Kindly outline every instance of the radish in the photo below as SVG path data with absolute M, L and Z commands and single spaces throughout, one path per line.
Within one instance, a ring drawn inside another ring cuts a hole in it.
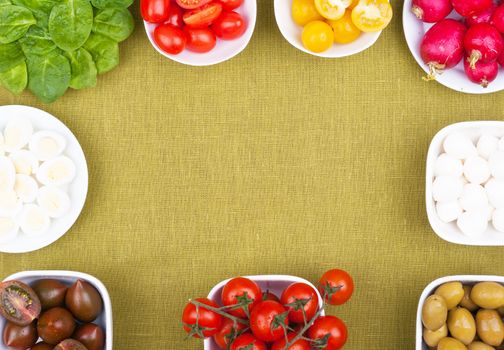
M 439 21 L 445 18 L 451 12 L 453 8 L 450 0 L 412 0 L 412 11 L 416 17 L 424 22 L 430 23 L 434 23 Z
M 491 25 L 486 23 L 477 24 L 469 28 L 464 38 L 464 47 L 466 52 L 469 57 L 469 64 L 473 69 L 475 66 L 476 62 L 489 63 L 496 60 L 499 56 L 504 48 L 504 42 L 502 36 L 496 28 Z
M 490 23 L 495 26 L 497 30 L 498 30 L 502 33 L 504 33 L 504 3 L 497 7 L 497 8 L 494 12 L 491 18 L 491 22 Z
M 472 26 L 476 24 L 485 23 L 490 23 L 491 19 L 492 16 L 497 7 L 493 4 L 491 7 L 481 12 L 471 15 L 466 18 L 466 22 L 468 26 Z
M 453 19 L 444 19 L 434 25 L 427 31 L 422 40 L 420 48 L 421 56 L 423 60 L 429 67 L 429 74 L 423 80 L 434 80 L 437 73 L 441 73 L 444 69 L 448 69 L 457 65 L 463 57 L 464 50 L 463 47 L 463 40 L 466 30 L 465 25 L 458 21 Z
M 498 59 L 498 63 L 504 68 L 504 49 Z
M 464 60 L 464 69 L 467 76 L 471 81 L 475 83 L 480 85 L 485 88 L 489 85 L 490 82 L 494 81 L 497 76 L 498 72 L 498 65 L 496 61 L 488 63 L 484 63 L 478 62 L 475 64 L 475 68 L 472 68 L 470 61 L 467 56 Z
M 493 0 L 452 0 L 453 7 L 458 13 L 464 17 L 467 17 L 473 14 L 482 12 L 490 8 L 493 4 Z

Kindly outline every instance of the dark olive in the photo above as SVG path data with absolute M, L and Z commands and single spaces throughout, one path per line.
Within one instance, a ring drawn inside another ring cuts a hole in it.
M 51 308 L 64 305 L 65 297 L 67 289 L 67 286 L 59 281 L 52 279 L 44 279 L 36 281 L 32 285 L 33 289 L 39 298 L 41 303 L 42 310 L 47 310 Z
M 98 291 L 89 283 L 79 279 L 68 289 L 65 300 L 67 308 L 71 311 L 75 318 L 82 322 L 91 322 L 97 318 L 102 311 L 103 305 L 102 299 Z
M 103 350 L 105 343 L 105 336 L 103 330 L 98 326 L 94 324 L 90 323 L 91 324 L 85 324 L 78 327 L 73 336 L 73 338 L 79 341 L 86 346 L 88 350 Z
M 71 313 L 67 310 L 61 307 L 57 307 L 48 310 L 43 313 L 38 321 L 37 328 L 39 336 L 47 343 L 55 345 L 65 339 L 69 338 L 74 332 L 76 325 L 75 321 Z
M 9 321 L 19 326 L 26 326 L 32 323 L 40 315 L 41 309 L 40 301 L 38 297 L 31 287 L 19 281 L 8 281 L 0 283 L 0 314 Z
M 30 350 L 52 350 L 54 349 L 54 345 L 51 345 L 44 342 L 40 342 L 31 348 Z
M 4 328 L 3 333 L 3 342 L 9 349 L 14 350 L 25 350 L 33 346 L 36 342 L 38 338 L 36 329 L 35 322 L 32 323 L 27 326 L 19 326 L 14 324 L 10 322 L 7 322 Z
M 54 349 L 55 350 L 89 350 L 81 343 L 73 339 L 66 339 L 57 345 Z

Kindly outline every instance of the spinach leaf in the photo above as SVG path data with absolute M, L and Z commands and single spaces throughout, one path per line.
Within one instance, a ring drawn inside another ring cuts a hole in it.
M 4 72 L 20 64 L 25 61 L 25 57 L 18 42 L 6 44 L 0 44 L 0 72 Z
M 98 72 L 100 74 L 106 73 L 116 67 L 119 63 L 119 47 L 117 42 L 110 39 L 102 35 L 98 34 L 92 33 L 89 38 L 86 42 L 83 47 L 92 55 L 94 61 L 95 61 Z
M 26 88 L 27 84 L 27 67 L 25 61 L 16 66 L 4 72 L 0 73 L 0 84 L 4 86 L 8 90 L 14 94 L 18 95 Z
M 88 0 L 66 0 L 64 3 L 54 6 L 49 17 L 49 32 L 53 40 L 58 47 L 66 51 L 74 51 L 83 45 L 88 38 L 92 28 L 93 22 L 93 8 Z
M 0 0 L 0 6 L 9 5 L 13 4 L 11 3 L 10 0 Z
M 96 33 L 101 34 L 115 41 L 120 42 L 127 39 L 130 36 L 134 29 L 134 20 L 129 10 L 124 8 L 107 8 L 109 9 L 100 10 L 95 17 L 92 31 Z
M 5 44 L 13 42 L 22 37 L 28 30 L 30 26 L 36 23 L 36 21 L 31 11 L 23 7 L 14 5 L 6 5 L 4 6 L 0 6 L 0 43 Z
M 74 89 L 79 89 L 91 87 L 95 87 L 97 82 L 97 69 L 95 64 L 91 55 L 88 51 L 83 48 L 79 48 L 79 49 L 73 52 L 65 52 L 65 55 L 68 59 L 70 63 L 71 67 L 71 74 L 70 87 Z
M 65 93 L 69 86 L 71 75 L 71 71 L 70 64 L 66 57 L 58 50 L 44 56 L 36 55 L 29 56 L 27 60 L 28 74 L 28 87 L 31 92 L 44 102 L 49 103 L 54 101 Z
M 63 0 L 12 0 L 14 4 L 20 6 L 28 8 L 32 12 L 34 16 L 37 21 L 37 26 L 47 28 L 48 26 L 49 15 L 51 11 L 54 6 Z
M 101 9 L 112 8 L 128 8 L 133 2 L 133 0 L 91 0 L 92 3 L 94 7 Z
M 53 51 L 56 50 L 56 46 L 52 40 L 47 30 L 43 28 L 36 26 L 32 26 L 28 31 L 24 37 L 19 40 L 19 42 L 23 51 L 26 56 L 33 55 L 44 55 L 48 54 Z

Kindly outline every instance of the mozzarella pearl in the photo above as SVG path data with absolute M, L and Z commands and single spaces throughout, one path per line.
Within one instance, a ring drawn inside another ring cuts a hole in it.
M 504 208 L 504 181 L 500 181 L 492 178 L 486 183 L 485 188 L 490 204 L 497 209 Z
M 443 145 L 445 152 L 454 157 L 458 159 L 466 159 L 472 156 L 476 156 L 477 152 L 476 148 L 471 140 L 467 136 L 460 132 L 454 132 L 449 134 L 444 141 Z
M 436 203 L 436 210 L 439 217 L 443 222 L 448 223 L 456 220 L 462 214 L 463 210 L 458 200 L 448 202 L 440 202 Z
M 442 175 L 458 177 L 462 176 L 463 172 L 463 165 L 461 160 L 454 157 L 443 152 L 436 160 L 434 168 L 434 172 L 435 176 L 444 176 Z
M 488 162 L 491 173 L 494 177 L 500 180 L 504 180 L 504 151 L 499 151 L 492 153 L 489 158 L 489 162 Z
M 477 146 L 477 150 L 480 156 L 486 159 L 494 152 L 498 149 L 498 146 L 499 140 L 497 137 L 490 135 L 482 135 L 478 141 Z
M 485 190 L 482 186 L 475 184 L 471 183 L 464 186 L 462 195 L 459 201 L 462 208 L 466 211 L 479 210 L 488 207 L 488 198 Z
M 462 180 L 463 179 L 449 176 L 439 176 L 434 180 L 432 188 L 433 197 L 435 201 L 440 202 L 448 202 L 456 200 L 460 197 L 463 191 L 463 187 L 464 185 Z
M 467 159 L 464 164 L 464 174 L 468 181 L 475 184 L 481 184 L 485 182 L 489 179 L 490 175 L 490 170 L 489 163 L 484 159 L 478 156 L 474 156 Z
M 492 223 L 495 229 L 500 232 L 504 233 L 504 208 L 500 208 L 502 209 L 498 209 L 493 212 L 492 221 Z
M 482 210 L 475 211 L 466 211 L 460 215 L 457 221 L 457 225 L 464 234 L 468 236 L 476 236 L 484 233 L 488 226 L 487 214 Z

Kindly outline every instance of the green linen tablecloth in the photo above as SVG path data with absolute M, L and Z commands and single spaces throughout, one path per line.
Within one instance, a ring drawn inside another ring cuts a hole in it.
M 137 24 L 134 35 L 121 46 L 121 67 L 99 78 L 98 87 L 83 91 L 71 91 L 52 105 L 44 105 L 27 92 L 17 98 L 0 89 L 0 104 L 22 104 L 43 108 L 65 122 L 79 138 L 87 157 L 90 173 L 90 185 L 87 203 L 78 222 L 61 240 L 37 252 L 18 255 L 0 254 L 0 278 L 27 269 L 58 269 L 82 271 L 99 277 L 109 289 L 113 301 L 115 350 L 181 350 L 203 348 L 199 341 L 185 341 L 180 316 L 188 297 L 206 296 L 213 285 L 231 276 L 261 274 L 291 274 L 314 281 L 327 269 L 338 267 L 348 270 L 355 277 L 356 291 L 350 304 L 327 310 L 345 320 L 350 331 L 346 350 L 414 350 L 415 319 L 418 297 L 427 283 L 440 276 L 454 274 L 504 274 L 503 247 L 488 248 L 459 246 L 442 241 L 431 229 L 427 221 L 424 200 L 426 150 L 433 135 L 446 124 L 467 120 L 503 120 L 504 112 L 503 93 L 475 96 L 454 92 L 434 82 L 421 81 L 422 71 L 413 59 L 404 40 L 401 21 L 402 1 L 392 1 L 396 17 L 374 46 L 361 54 L 338 60 L 319 59 L 296 50 L 283 39 L 275 23 L 272 0 L 259 0 L 258 23 L 250 44 L 242 54 L 224 64 L 203 68 L 187 67 L 164 58 L 150 46 L 139 17 L 138 1 L 132 6 Z

